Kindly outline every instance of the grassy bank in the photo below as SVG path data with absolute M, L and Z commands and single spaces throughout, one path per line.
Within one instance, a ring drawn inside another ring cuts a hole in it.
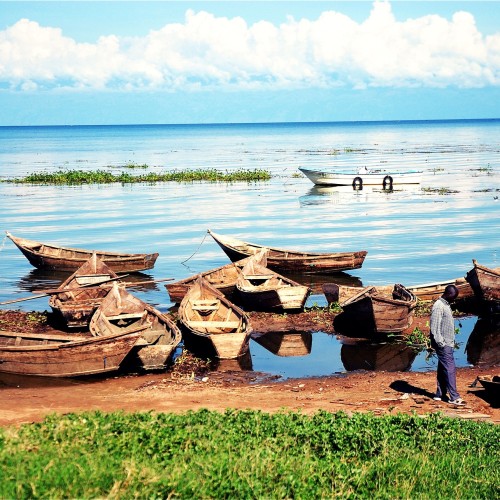
M 436 414 L 425 418 L 400 414 L 388 417 L 376 417 L 372 415 L 319 412 L 313 416 L 291 413 L 268 414 L 255 411 L 228 411 L 224 414 L 204 410 L 183 415 L 142 413 L 90 413 L 48 417 L 42 423 L 0 430 L 0 498 L 134 497 L 229 498 L 317 498 L 321 497 L 368 498 L 375 494 L 377 498 L 498 498 L 500 465 L 499 453 L 500 427 L 485 423 L 445 418 Z
M 34 173 L 22 178 L 7 179 L 2 182 L 30 184 L 71 185 L 120 183 L 124 184 L 139 183 L 206 181 L 213 182 L 236 182 L 243 181 L 250 182 L 268 180 L 272 177 L 268 171 L 259 169 L 247 170 L 222 171 L 214 169 L 202 169 L 196 170 L 188 169 L 156 173 L 150 172 L 140 175 L 133 175 L 128 172 L 121 172 L 117 174 L 104 170 L 89 171 L 81 170 L 65 170 L 49 173 Z

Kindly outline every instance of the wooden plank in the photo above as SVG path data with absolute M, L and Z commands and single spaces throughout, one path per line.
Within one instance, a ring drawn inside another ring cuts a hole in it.
M 237 328 L 241 325 L 239 321 L 188 321 L 188 325 L 193 328 L 211 328 L 209 327 L 216 328 Z

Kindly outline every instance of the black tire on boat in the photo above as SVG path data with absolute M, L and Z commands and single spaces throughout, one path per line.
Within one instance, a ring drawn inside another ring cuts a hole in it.
M 388 189 L 392 190 L 393 188 L 393 178 L 391 177 L 392 176 L 386 175 L 383 180 L 383 190 Z
M 352 183 L 352 185 L 353 189 L 358 190 L 362 190 L 363 186 L 363 182 L 362 178 L 358 176 L 359 177 L 355 177 Z

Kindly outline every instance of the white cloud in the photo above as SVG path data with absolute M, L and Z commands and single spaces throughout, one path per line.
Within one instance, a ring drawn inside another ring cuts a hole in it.
M 435 14 L 401 22 L 395 19 L 388 1 L 375 1 L 369 16 L 364 22 L 358 23 L 338 12 L 326 11 L 314 20 L 288 18 L 286 22 L 276 25 L 263 21 L 250 25 L 242 18 L 217 17 L 207 12 L 187 10 L 184 23 L 169 24 L 143 37 L 102 36 L 94 43 L 79 43 L 63 34 L 59 28 L 41 26 L 32 20 L 23 19 L 0 33 L 0 87 L 22 90 L 61 88 L 122 89 L 126 90 L 159 89 L 273 88 L 353 86 L 359 88 L 374 86 L 479 87 L 500 85 L 500 33 L 485 38 L 477 29 L 473 16 L 466 12 L 456 12 L 450 21 Z

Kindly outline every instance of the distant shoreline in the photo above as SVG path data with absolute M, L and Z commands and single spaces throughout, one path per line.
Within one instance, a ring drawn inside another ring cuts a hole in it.
M 216 123 L 181 123 L 119 124 L 86 124 L 32 125 L 0 125 L 0 129 L 26 129 L 49 128 L 114 128 L 130 127 L 143 128 L 154 128 L 158 127 L 175 128 L 225 128 L 242 127 L 246 128 L 251 127 L 277 127 L 316 126 L 320 127 L 325 126 L 357 126 L 390 125 L 441 124 L 454 123 L 459 124 L 476 123 L 480 122 L 491 123 L 495 123 L 500 122 L 500 117 L 496 118 L 468 118 L 458 119 L 398 120 L 368 120 L 364 121 L 360 120 L 349 121 L 287 122 L 234 122 L 226 123 L 222 122 Z

